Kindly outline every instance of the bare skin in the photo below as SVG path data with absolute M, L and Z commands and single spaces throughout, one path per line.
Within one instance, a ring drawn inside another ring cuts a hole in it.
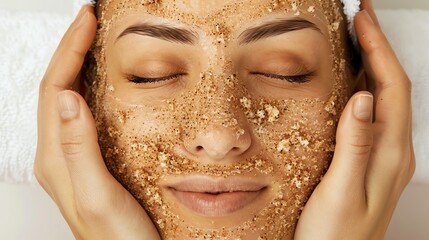
M 367 76 L 375 82 L 375 108 L 373 112 L 372 94 L 365 92 L 358 92 L 350 100 L 342 115 L 337 132 L 337 144 L 332 164 L 328 172 L 307 203 L 299 221 L 294 239 L 382 239 L 384 235 L 402 191 L 409 182 L 415 170 L 415 161 L 411 137 L 411 84 L 379 26 L 370 1 L 363 1 L 363 10 L 356 18 L 356 28 L 363 53 L 363 63 Z M 111 175 L 105 166 L 99 149 L 94 120 L 83 98 L 76 92 L 68 90 L 80 82 L 79 76 L 85 55 L 91 45 L 95 34 L 96 20 L 91 7 L 84 7 L 62 40 L 41 83 L 38 118 L 39 139 L 35 164 L 35 174 L 40 183 L 58 206 L 77 239 L 159 239 L 158 232 L 145 212 L 137 202 Z

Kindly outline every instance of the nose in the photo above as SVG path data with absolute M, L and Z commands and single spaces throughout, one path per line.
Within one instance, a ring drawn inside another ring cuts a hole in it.
M 185 140 L 184 143 L 185 150 L 190 154 L 199 159 L 204 159 L 217 161 L 235 159 L 241 155 L 245 154 L 250 148 L 252 144 L 251 135 L 249 131 L 243 130 L 236 131 L 234 129 L 222 126 L 218 126 L 206 131 L 197 133 L 194 139 Z

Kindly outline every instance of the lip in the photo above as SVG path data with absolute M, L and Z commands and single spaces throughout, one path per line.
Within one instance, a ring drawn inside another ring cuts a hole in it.
M 201 215 L 210 216 L 223 216 L 240 210 L 251 204 L 253 202 L 262 194 L 267 187 L 267 185 L 251 180 L 242 178 L 234 177 L 216 179 L 205 177 L 187 177 L 187 178 L 174 184 L 168 186 L 168 189 L 176 199 L 186 207 Z

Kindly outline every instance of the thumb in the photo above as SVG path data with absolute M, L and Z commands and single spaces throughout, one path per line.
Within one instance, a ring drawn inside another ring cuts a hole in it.
M 335 184 L 331 184 L 332 190 L 338 193 L 348 193 L 352 190 L 358 191 L 354 193 L 364 193 L 365 187 L 365 176 L 373 142 L 372 124 L 373 108 L 373 96 L 368 92 L 359 92 L 353 96 L 346 106 L 340 120 L 337 130 L 337 142 L 333 159 L 330 167 L 326 175 L 326 179 L 332 180 Z
M 78 94 L 69 90 L 58 92 L 57 98 L 58 102 L 58 109 L 61 120 L 61 125 L 60 136 L 63 155 L 66 162 L 75 196 L 76 201 L 81 200 L 84 202 L 95 202 L 107 196 L 100 196 L 100 194 L 106 194 L 105 188 L 107 183 L 111 182 L 113 178 L 108 171 L 102 158 L 99 146 L 95 124 L 93 117 L 84 99 Z
M 90 229 L 88 234 L 94 234 L 87 239 L 160 239 L 157 230 L 146 213 L 126 189 L 110 174 L 104 162 L 99 148 L 95 122 L 91 113 L 84 99 L 78 94 L 72 91 L 66 90 L 57 94 L 59 114 L 61 118 L 61 144 L 64 156 L 68 169 L 73 189 L 74 197 L 76 204 L 77 215 L 83 215 L 81 220 L 88 224 Z M 123 226 L 125 222 L 126 227 Z

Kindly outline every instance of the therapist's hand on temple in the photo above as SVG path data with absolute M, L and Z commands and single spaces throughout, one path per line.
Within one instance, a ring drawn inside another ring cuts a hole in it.
M 356 16 L 355 23 L 358 38 L 362 49 L 364 66 L 367 76 L 375 82 L 375 90 L 374 101 L 371 94 L 367 92 L 359 92 L 352 97 L 342 115 L 337 132 L 337 144 L 332 163 L 327 173 L 310 198 L 305 207 L 299 221 L 295 236 L 296 240 L 309 239 L 346 239 L 350 240 L 359 239 L 365 240 L 376 239 L 383 239 L 396 205 L 403 190 L 409 182 L 415 170 L 415 160 L 412 141 L 411 116 L 411 83 L 380 28 L 370 1 L 362 1 L 363 10 Z
M 76 20 L 67 31 L 51 61 L 40 87 L 38 115 L 38 143 L 35 164 L 35 174 L 40 184 L 55 202 L 69 225 L 76 239 L 161 239 L 154 225 L 144 210 L 126 189 L 122 187 L 108 171 L 101 156 L 94 120 L 88 107 L 81 95 L 66 89 L 71 89 L 72 85 L 79 81 L 78 77 L 86 54 L 91 45 L 95 35 L 97 22 L 93 12 L 92 7 L 86 6 L 81 11 Z

